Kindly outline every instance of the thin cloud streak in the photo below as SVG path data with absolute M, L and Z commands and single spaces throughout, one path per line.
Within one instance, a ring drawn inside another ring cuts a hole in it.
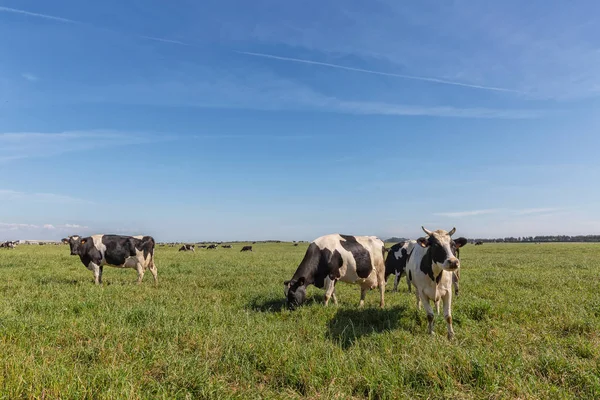
M 60 17 L 44 14 L 31 12 L 24 10 L 17 9 L 6 7 L 0 6 L 0 12 L 12 13 L 25 15 L 33 17 L 41 18 L 49 20 L 52 20 L 64 23 L 75 24 L 82 24 L 82 22 Z
M 436 213 L 433 215 L 452 218 L 457 218 L 471 216 L 491 214 L 497 213 L 501 210 L 497 209 L 485 209 L 481 210 L 476 210 L 456 212 L 450 212 Z
M 139 38 L 166 43 L 181 45 L 186 46 L 191 46 L 191 44 L 187 43 L 177 40 L 163 38 L 147 36 L 142 35 L 138 35 Z
M 337 64 L 327 63 L 303 59 L 278 56 L 269 54 L 241 51 L 235 51 L 236 53 L 255 57 L 259 57 L 278 60 L 322 66 L 351 71 L 384 76 L 435 83 L 449 85 L 465 87 L 476 89 L 523 94 L 526 93 L 518 90 L 490 86 L 476 85 L 453 81 L 443 80 L 444 79 L 417 76 L 384 72 L 359 68 L 349 67 Z
M 84 25 L 92 27 L 96 27 L 95 26 L 87 23 L 66 18 L 60 17 L 44 14 L 32 12 L 24 10 L 5 7 L 0 6 L 0 12 L 12 13 L 25 15 L 33 17 L 56 21 L 59 22 L 71 24 Z M 157 37 L 148 36 L 142 35 L 132 35 L 143 39 L 167 43 L 188 46 L 192 45 L 181 41 Z M 96 28 L 118 33 L 120 34 L 127 35 L 127 33 L 97 26 Z M 23 75 L 26 79 L 31 80 L 24 75 Z

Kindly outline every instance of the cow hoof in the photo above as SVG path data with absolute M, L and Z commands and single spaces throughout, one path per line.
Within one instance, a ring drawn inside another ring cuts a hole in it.
M 453 340 L 454 338 L 454 333 L 448 333 L 448 340 Z

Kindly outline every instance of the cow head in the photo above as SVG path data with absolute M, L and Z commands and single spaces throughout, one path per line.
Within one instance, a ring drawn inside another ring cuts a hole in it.
M 71 254 L 72 255 L 79 255 L 79 250 L 81 245 L 85 243 L 85 239 L 84 239 L 77 235 L 73 235 L 68 238 L 68 242 L 70 246 Z
M 306 297 L 306 293 L 305 278 L 301 277 L 296 280 L 289 280 L 284 282 L 284 293 L 287 301 L 287 305 L 290 310 L 292 310 L 304 303 Z
M 422 226 L 423 231 L 428 235 L 426 245 L 428 248 L 432 258 L 433 263 L 434 263 L 444 270 L 451 271 L 457 270 L 460 266 L 460 262 L 456 255 L 457 246 L 451 237 L 455 232 L 457 228 L 453 228 L 449 233 L 443 230 L 430 231 L 423 227 Z

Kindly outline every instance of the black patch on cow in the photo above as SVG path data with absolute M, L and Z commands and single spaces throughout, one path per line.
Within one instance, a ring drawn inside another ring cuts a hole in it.
M 430 256 L 433 262 L 441 264 L 446 260 L 447 256 L 445 249 L 443 247 L 435 237 L 432 236 L 428 238 L 428 250 L 427 252 Z
M 340 243 L 344 249 L 350 252 L 353 256 L 356 264 L 356 268 L 357 274 L 360 278 L 367 278 L 370 274 L 372 272 L 373 268 L 369 252 L 358 242 L 354 236 L 340 235 L 345 241 L 340 241 Z
M 104 256 L 107 264 L 114 265 L 123 265 L 128 257 L 136 256 L 135 247 L 136 241 L 141 242 L 140 240 L 132 237 L 115 235 L 103 235 L 102 242 L 106 248 Z
M 92 262 L 98 265 L 101 264 L 102 259 L 102 255 L 98 249 L 94 245 L 93 239 L 90 237 L 82 238 L 77 251 L 81 261 L 87 268 L 91 262 Z
M 412 273 L 409 269 L 408 276 L 409 280 L 412 281 Z
M 438 276 L 437 276 L 435 280 L 437 285 L 438 283 L 439 285 L 439 283 L 443 275 L 444 271 L 442 270 Z
M 423 256 L 421 260 L 420 266 L 420 270 L 425 274 L 434 282 L 435 278 L 433 274 L 432 263 L 433 262 L 431 254 L 431 249 L 428 249 Z

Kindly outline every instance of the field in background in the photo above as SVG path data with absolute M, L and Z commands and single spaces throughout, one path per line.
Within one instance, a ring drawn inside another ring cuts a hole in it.
M 91 274 L 76 257 L 69 256 L 68 246 L 21 246 L 14 250 L 0 249 L 0 398 L 72 398 L 76 399 L 155 398 L 455 398 L 459 399 L 504 398 L 600 398 L 600 244 L 501 244 L 469 245 L 462 250 L 461 296 L 454 301 L 455 341 L 446 340 L 444 317 L 436 316 L 436 336 L 427 335 L 425 311 L 415 312 L 415 297 L 407 293 L 404 279 L 398 293 L 390 293 L 393 278 L 389 278 L 385 310 L 379 310 L 376 290 L 367 294 L 367 308 L 358 310 L 359 287 L 338 284 L 339 306 L 322 307 L 323 291 L 311 288 L 309 304 L 292 313 L 283 309 L 283 279 L 289 279 L 303 256 L 307 244 L 256 244 L 252 253 L 239 253 L 240 248 L 177 252 L 177 248 L 157 247 L 156 257 L 159 273 L 159 288 L 153 287 L 151 274 L 147 273 L 141 286 L 135 285 L 136 271 L 104 267 L 104 287 L 94 287 Z

